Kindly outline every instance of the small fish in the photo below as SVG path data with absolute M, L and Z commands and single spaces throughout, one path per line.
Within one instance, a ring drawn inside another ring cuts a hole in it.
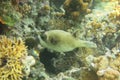
M 97 47 L 95 43 L 89 41 L 79 40 L 81 39 L 76 39 L 71 33 L 61 30 L 49 30 L 51 31 L 47 31 L 41 35 L 40 40 L 41 45 L 46 48 L 57 52 L 66 52 L 74 50 L 75 48 L 84 47 L 96 48 Z

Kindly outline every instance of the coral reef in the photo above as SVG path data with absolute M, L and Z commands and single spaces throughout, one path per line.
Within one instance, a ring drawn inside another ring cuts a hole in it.
M 120 5 L 116 5 L 114 9 L 109 15 L 109 19 L 113 21 L 115 20 L 119 20 L 120 16 Z
M 56 80 L 60 79 L 59 80 L 63 79 L 68 80 L 91 80 L 89 79 L 94 80 L 98 80 L 98 78 L 95 73 L 95 72 L 91 70 L 91 71 L 86 68 L 78 68 L 72 67 L 72 69 L 66 71 L 62 73 L 63 72 L 60 73 L 56 76 L 51 79 L 52 80 L 52 79 Z M 86 76 L 87 76 L 87 77 L 86 78 Z
M 120 54 L 119 53 L 117 54 L 115 59 L 111 59 L 112 64 L 111 62 L 110 65 L 113 69 L 114 69 L 120 72 L 120 66 L 119 68 L 120 63 L 119 62 L 120 58 Z
M 99 76 L 99 80 L 119 80 L 120 78 L 120 72 L 116 70 L 111 68 L 106 68 L 108 69 L 98 71 L 97 74 Z
M 24 75 L 22 71 L 22 70 L 24 67 L 23 62 L 22 64 L 22 59 L 24 59 L 27 55 L 27 51 L 26 46 L 25 46 L 23 41 L 20 39 L 16 39 L 14 38 L 13 40 L 8 38 L 5 36 L 0 36 L 0 80 L 22 80 L 22 78 Z
M 116 53 L 106 52 L 106 55 L 104 56 L 94 57 L 92 63 L 90 63 L 93 68 L 95 71 L 99 79 L 100 80 L 119 80 L 120 78 L 120 71 L 119 67 L 120 63 L 119 64 L 120 55 L 118 52 L 115 56 L 114 54 Z
M 120 74 L 119 63 L 120 57 L 119 53 L 120 45 L 120 6 L 119 8 L 120 1 L 116 0 L 58 0 L 2 0 L 0 6 L 0 33 L 6 35 L 10 37 L 15 37 L 14 39 L 3 36 L 0 37 L 0 72 L 1 70 L 0 76 L 0 80 L 120 80 Z M 83 47 L 81 49 L 82 43 L 79 42 L 79 40 L 83 40 L 81 42 L 85 42 L 92 43 L 91 45 L 83 44 L 89 46 L 96 46 L 95 49 Z M 75 43 L 78 46 L 74 49 L 74 41 L 69 40 L 71 35 L 73 39 L 78 40 L 78 42 Z M 46 44 L 45 45 L 41 43 L 41 37 Z M 48 32 L 54 31 L 59 30 L 53 34 Z M 60 50 L 58 49 L 65 49 L 65 52 Z M 64 55 L 58 53 L 60 52 L 64 52 Z M 62 44 L 62 46 L 56 45 L 57 44 Z M 15 39 L 19 37 L 23 39 Z M 52 47 L 48 45 L 52 43 Z M 66 33 L 71 34 L 66 36 Z M 28 53 L 25 44 L 28 48 Z M 68 49 L 72 46 L 73 49 Z M 79 45 L 79 49 L 77 48 Z M 61 40 L 62 37 L 62 42 Z
M 19 7 L 19 11 L 22 15 L 23 16 L 24 16 L 30 13 L 31 9 L 32 9 L 30 5 L 26 2 L 25 4 L 24 2 L 22 6 L 17 6 Z
M 3 7 L 1 8 L 0 9 L 0 20 L 1 20 L 3 24 L 7 24 L 9 26 L 14 26 L 16 22 L 20 21 L 21 17 L 22 17 L 21 13 L 20 13 L 13 7 L 12 3 L 8 0 L 6 1 L 2 1 L 0 5 L 0 7 Z
M 14 38 L 14 39 L 7 38 L 6 36 L 2 36 L 1 34 L 0 39 L 0 73 L 1 71 L 0 76 L 0 80 L 21 80 L 24 78 L 22 77 L 27 77 L 29 75 L 30 71 L 30 67 L 34 65 L 35 64 L 35 60 L 32 56 L 28 56 L 27 49 L 26 45 L 25 47 L 23 40 L 22 42 L 22 39 L 19 38 L 19 39 Z
M 50 31 L 52 29 L 54 29 L 67 30 L 73 27 L 74 27 L 71 22 L 68 21 L 63 18 L 54 18 L 50 20 L 49 21 L 48 23 L 50 27 Z
M 23 1 L 25 0 L 14 0 L 16 1 L 12 0 L 8 0 L 6 1 L 2 1 L 0 5 L 0 7 L 3 7 L 1 8 L 0 9 L 0 22 L 3 24 L 5 24 L 11 27 L 13 27 L 17 22 L 21 21 L 22 18 L 26 16 L 24 15 L 28 15 L 29 14 L 31 10 L 31 6 L 29 5 L 31 2 L 27 0 Z
M 67 0 L 64 2 L 65 16 L 68 17 L 69 17 L 75 20 L 76 19 L 77 19 L 81 16 L 82 18 L 82 16 L 86 14 L 84 13 L 89 13 L 90 11 L 91 10 L 87 8 L 89 8 L 89 4 L 92 0 L 85 1 L 83 0 Z
M 36 62 L 33 56 L 26 56 L 25 59 L 22 59 L 22 62 L 24 66 L 24 69 L 23 70 L 25 74 L 24 76 L 29 76 L 30 72 L 31 72 L 30 67 L 34 65 L 35 65 Z

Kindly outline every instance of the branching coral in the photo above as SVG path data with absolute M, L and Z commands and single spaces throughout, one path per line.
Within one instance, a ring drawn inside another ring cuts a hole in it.
M 13 40 L 8 38 L 5 36 L 0 36 L 0 80 L 22 80 L 22 78 L 24 74 L 23 75 L 22 70 L 24 66 L 22 62 L 22 58 L 23 60 L 27 55 L 27 51 L 26 46 L 25 46 L 23 41 L 20 39 L 19 40 L 15 38 Z

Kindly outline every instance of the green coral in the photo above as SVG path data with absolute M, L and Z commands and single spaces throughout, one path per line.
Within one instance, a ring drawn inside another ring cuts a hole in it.
M 20 20 L 20 15 L 21 17 L 20 13 L 16 12 L 11 13 L 13 14 L 3 15 L 3 20 L 5 23 L 6 24 L 10 26 L 14 26 L 16 22 Z
M 22 16 L 18 11 L 17 13 L 17 11 L 11 3 L 10 1 L 3 1 L 2 3 L 1 1 L 0 8 L 1 6 L 0 11 L 0 16 L 5 23 L 6 24 L 9 26 L 14 26 L 17 21 L 19 21 Z

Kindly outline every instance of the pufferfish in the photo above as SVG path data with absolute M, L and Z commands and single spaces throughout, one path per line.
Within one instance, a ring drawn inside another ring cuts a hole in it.
M 41 34 L 40 38 L 40 42 L 42 46 L 53 51 L 60 52 L 60 53 L 65 52 L 71 51 L 75 49 L 76 48 L 85 47 L 92 48 L 96 48 L 97 47 L 95 43 L 88 41 L 81 40 L 74 37 L 71 33 L 61 30 L 52 30 L 48 31 L 44 32 L 46 33 Z

